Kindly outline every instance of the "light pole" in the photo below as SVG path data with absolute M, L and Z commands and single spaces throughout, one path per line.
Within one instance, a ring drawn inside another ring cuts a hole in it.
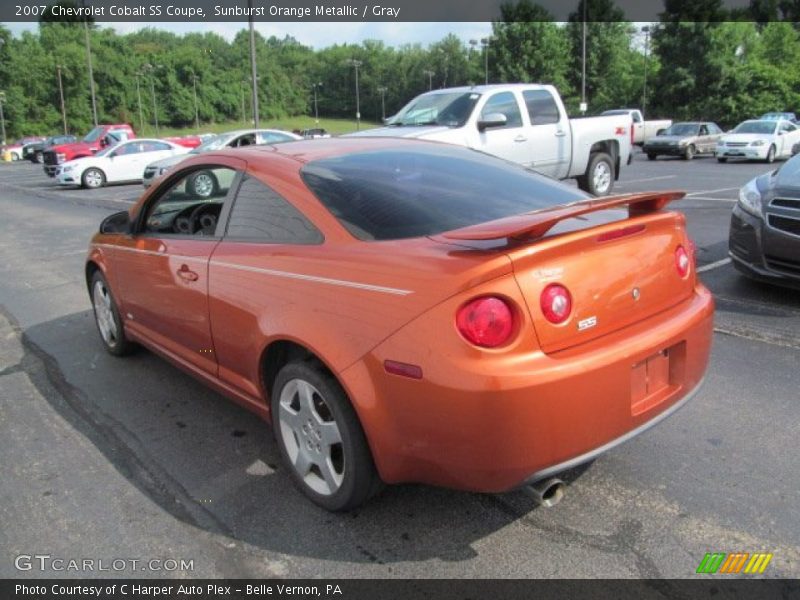
M 586 55 L 587 33 L 587 4 L 588 0 L 583 0 L 582 8 L 583 10 L 582 33 L 582 86 L 580 110 L 584 114 L 588 109 L 588 105 L 586 99 Z
M 242 80 L 240 85 L 241 97 L 241 119 L 243 124 L 246 124 L 246 120 L 245 97 L 245 89 L 248 83 L 246 80 Z
M 315 123 L 317 124 L 319 123 L 318 110 L 318 88 L 322 86 L 322 82 L 312 83 L 313 94 L 314 100 L 314 105 Z
M 383 86 L 379 86 L 377 91 L 381 94 L 381 101 L 382 117 L 382 121 L 386 121 L 385 108 L 385 94 L 387 90 L 387 87 Z
M 484 54 L 485 83 L 487 86 L 489 81 L 488 72 L 488 62 L 489 46 L 492 40 L 491 37 L 480 38 L 480 42 L 478 40 L 472 39 L 468 42 L 474 47 L 478 47 L 477 46 L 479 42 L 483 50 Z
M 643 88 L 642 113 L 642 118 L 646 118 L 647 92 L 647 88 L 649 49 L 649 42 L 650 26 L 645 26 L 640 30 L 645 33 L 644 60 L 644 79 Z
M 5 121 L 3 109 L 3 105 L 6 99 L 5 92 L 0 91 L 0 134 L 2 137 L 0 140 L 1 145 L 6 145 L 6 134 Z
M 97 109 L 96 101 L 95 86 L 93 76 L 93 68 L 91 51 L 88 18 L 87 16 L 84 20 L 85 43 L 87 58 L 87 64 L 91 98 L 92 104 L 93 121 L 95 128 L 98 124 Z M 82 4 L 85 9 L 85 0 L 82 0 Z
M 64 134 L 66 135 L 68 131 L 67 124 L 66 114 L 62 80 L 62 65 L 56 65 L 57 71 L 57 78 L 59 90 L 61 111 L 62 115 L 63 126 Z
M 356 102 L 356 112 L 357 130 L 360 130 L 360 106 L 359 83 L 359 68 L 363 65 L 362 61 L 354 59 L 349 59 L 346 61 L 346 65 L 354 67 L 355 71 L 355 80 Z
M 154 123 L 157 137 L 159 134 L 159 129 L 157 107 L 156 98 L 154 88 L 154 75 L 155 67 L 148 63 L 147 63 L 141 68 L 145 71 L 150 73 L 150 84 L 152 101 L 153 107 L 154 119 Z
M 250 53 L 252 88 L 252 103 L 254 128 L 259 129 L 259 112 L 258 99 L 257 76 L 255 37 L 253 14 L 253 4 L 252 0 L 248 0 L 249 14 L 248 20 L 249 20 Z
M 429 82 L 429 91 L 432 90 L 432 78 L 435 73 L 434 71 L 430 70 L 424 70 L 423 73 L 424 75 L 428 76 Z
M 197 95 L 197 88 L 196 83 L 198 78 L 193 70 L 190 70 L 193 84 L 194 110 L 195 108 L 195 122 L 196 128 L 199 132 L 200 127 L 199 120 L 198 102 Z
M 136 90 L 137 96 L 139 117 L 140 123 L 140 133 L 143 134 L 144 127 L 144 123 L 142 107 L 142 103 L 140 89 L 140 82 L 141 72 L 136 72 L 135 76 L 136 80 Z

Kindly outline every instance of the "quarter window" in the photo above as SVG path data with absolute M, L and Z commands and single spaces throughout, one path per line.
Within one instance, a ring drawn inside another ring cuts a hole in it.
M 323 239 L 321 233 L 292 205 L 271 188 L 253 177 L 245 176 L 239 188 L 231 213 L 226 234 L 228 238 L 269 243 L 294 244 L 314 244 L 321 243 Z
M 546 90 L 525 90 L 523 94 L 531 124 L 536 125 L 558 123 L 560 119 L 559 109 L 552 95 Z
M 522 119 L 517 100 L 512 92 L 501 92 L 490 97 L 484 107 L 481 113 L 481 119 L 485 119 L 489 114 L 498 113 L 505 115 L 507 121 L 505 127 L 518 127 L 522 126 Z

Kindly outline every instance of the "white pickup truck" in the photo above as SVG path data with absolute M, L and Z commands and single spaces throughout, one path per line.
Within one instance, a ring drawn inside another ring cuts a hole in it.
M 597 117 L 573 119 L 568 118 L 559 94 L 553 86 L 533 84 L 504 84 L 442 89 L 425 93 L 413 99 L 381 128 L 363 131 L 352 135 L 367 136 L 411 137 L 467 146 L 523 165 L 551 177 L 561 179 L 576 178 L 580 188 L 598 196 L 610 193 L 623 165 L 631 161 L 631 122 L 628 116 Z
M 672 125 L 672 120 L 644 120 L 643 116 L 640 110 L 636 109 L 615 109 L 602 112 L 600 116 L 628 115 L 633 123 L 633 143 L 637 145 L 643 145 L 645 141 L 658 135 L 658 134 Z

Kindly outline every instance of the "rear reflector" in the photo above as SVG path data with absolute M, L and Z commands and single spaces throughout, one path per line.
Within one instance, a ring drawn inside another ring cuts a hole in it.
M 617 239 L 638 233 L 645 230 L 645 225 L 641 224 L 637 225 L 634 225 L 606 232 L 597 237 L 597 242 L 604 242 Z
M 542 292 L 540 299 L 540 305 L 543 313 L 547 320 L 555 324 L 560 324 L 567 320 L 570 315 L 572 306 L 572 300 L 570 292 L 563 286 L 559 284 L 549 284 Z
M 680 277 L 685 278 L 689 273 L 691 262 L 689 254 L 684 247 L 679 245 L 675 251 L 675 261 L 676 269 Z
M 384 368 L 387 373 L 407 377 L 414 379 L 422 379 L 423 375 L 421 367 L 414 365 L 391 360 L 384 360 Z

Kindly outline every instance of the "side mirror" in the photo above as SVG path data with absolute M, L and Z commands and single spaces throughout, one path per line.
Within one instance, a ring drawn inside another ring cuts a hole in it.
M 122 211 L 113 214 L 107 217 L 101 222 L 100 229 L 100 233 L 105 234 L 126 234 L 131 232 L 131 223 L 128 211 Z
M 780 136 L 784 135 L 785 133 L 785 131 L 779 131 L 778 134 Z
M 479 131 L 483 131 L 490 128 L 503 127 L 507 124 L 507 119 L 505 115 L 501 113 L 491 113 L 488 114 L 478 121 L 477 126 Z

